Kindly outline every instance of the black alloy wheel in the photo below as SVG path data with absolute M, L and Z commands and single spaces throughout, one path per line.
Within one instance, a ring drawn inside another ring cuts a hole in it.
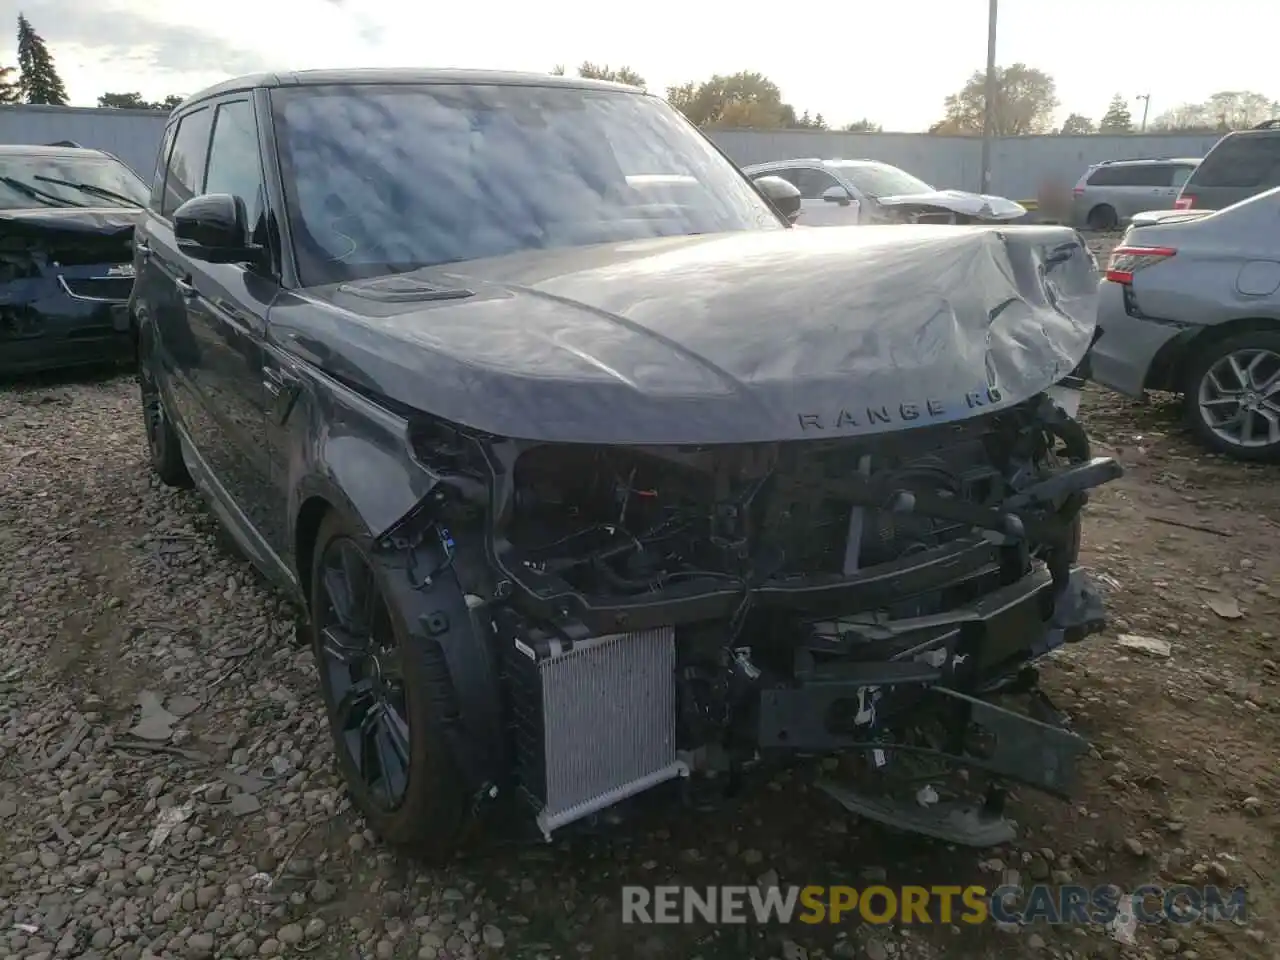
M 365 538 L 337 512 L 331 512 L 320 526 L 311 572 L 310 631 L 339 768 L 354 803 L 376 833 L 389 842 L 413 847 L 416 853 L 437 860 L 452 854 L 460 842 L 467 812 L 466 793 L 442 729 L 447 718 L 441 690 L 448 688 L 448 676 L 421 637 L 411 635 L 402 613 L 396 609 L 384 579 L 388 572 L 365 545 Z
M 322 557 L 319 589 L 322 602 L 316 611 L 319 651 L 333 710 L 335 740 L 347 753 L 367 796 L 386 812 L 393 812 L 402 805 L 408 785 L 411 756 L 411 733 L 407 718 L 405 682 L 398 643 L 386 605 L 371 569 L 353 540 L 341 537 L 329 542 Z

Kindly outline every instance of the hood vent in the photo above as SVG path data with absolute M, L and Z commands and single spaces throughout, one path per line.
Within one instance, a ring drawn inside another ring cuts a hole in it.
M 406 276 L 391 276 L 368 281 L 342 284 L 339 288 L 340 292 L 374 301 L 388 303 L 421 302 L 462 299 L 474 296 L 474 292 L 468 289 L 432 283 Z

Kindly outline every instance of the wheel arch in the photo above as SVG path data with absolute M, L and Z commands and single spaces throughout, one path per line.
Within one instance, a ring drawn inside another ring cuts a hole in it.
M 1161 348 L 1153 359 L 1144 382 L 1144 389 L 1174 392 L 1183 392 L 1191 361 L 1199 351 L 1219 342 L 1242 334 L 1259 331 L 1280 332 L 1280 319 L 1263 317 L 1245 317 L 1201 328 L 1189 336 L 1179 336 L 1172 339 Z

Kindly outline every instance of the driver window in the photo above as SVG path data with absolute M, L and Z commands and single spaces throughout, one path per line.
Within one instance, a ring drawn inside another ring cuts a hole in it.
M 824 171 L 806 168 L 798 171 L 799 175 L 797 185 L 804 200 L 821 200 L 825 192 L 833 186 L 839 187 L 840 183 L 831 175 Z
M 203 192 L 233 195 L 243 200 L 246 206 L 247 222 L 254 241 L 265 246 L 265 194 L 254 108 L 250 100 L 235 100 L 218 105 L 214 126 Z

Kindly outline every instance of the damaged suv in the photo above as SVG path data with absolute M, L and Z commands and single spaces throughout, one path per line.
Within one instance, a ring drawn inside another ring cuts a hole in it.
M 314 650 L 341 771 L 358 806 L 381 836 L 438 856 L 455 849 L 466 825 L 518 810 L 545 835 L 638 795 L 703 791 L 790 755 L 842 753 L 846 760 L 825 788 L 849 809 L 900 827 L 975 845 L 1009 839 L 1000 801 L 1011 782 L 1065 795 L 1082 743 L 1035 693 L 1035 659 L 1102 628 L 1101 602 L 1078 565 L 1081 509 L 1090 489 L 1120 474 L 1113 460 L 1092 458 L 1083 429 L 1052 396 L 1091 344 L 1097 267 L 1076 232 L 1062 227 L 860 227 L 802 231 L 671 106 L 633 88 L 580 79 L 484 73 L 366 70 L 254 76 L 227 82 L 188 99 L 168 120 L 153 199 L 137 233 L 133 309 L 151 465 L 166 484 L 196 486 L 251 558 L 295 599 Z M 938 761 L 927 798 L 896 799 L 895 772 Z M 1028 693 L 1032 716 L 996 700 Z
M 120 160 L 104 152 L 59 144 L 50 146 L 0 145 L 0 376 L 129 359 L 133 353 L 127 304 L 133 283 L 132 234 L 135 220 L 149 193 L 142 180 Z

